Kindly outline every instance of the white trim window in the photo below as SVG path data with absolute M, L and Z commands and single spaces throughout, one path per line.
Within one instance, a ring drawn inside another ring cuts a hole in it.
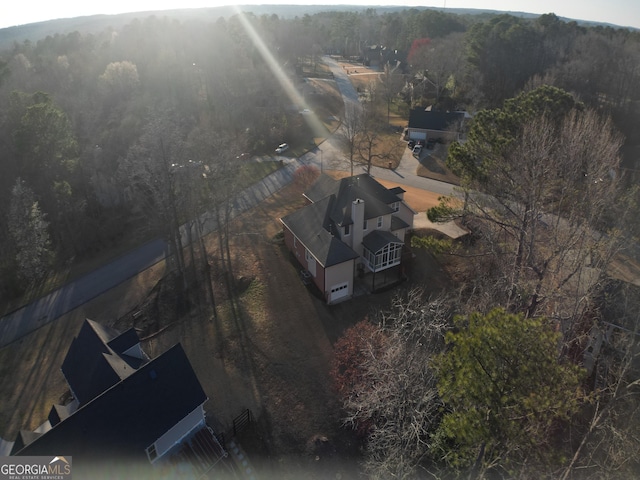
M 377 219 L 377 229 L 382 228 L 383 224 L 383 217 L 381 216 L 380 215 Z
M 150 462 L 153 463 L 158 457 L 156 449 L 155 443 L 146 448 L 146 452 Z
M 376 253 L 372 252 L 366 248 L 364 250 L 364 258 L 368 266 L 371 271 L 380 271 L 400 264 L 403 244 L 401 243 L 389 243 Z

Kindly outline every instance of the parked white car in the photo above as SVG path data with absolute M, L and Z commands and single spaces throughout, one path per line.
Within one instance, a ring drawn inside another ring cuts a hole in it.
M 289 145 L 286 143 L 282 143 L 276 148 L 275 152 L 279 154 L 284 152 L 289 149 Z

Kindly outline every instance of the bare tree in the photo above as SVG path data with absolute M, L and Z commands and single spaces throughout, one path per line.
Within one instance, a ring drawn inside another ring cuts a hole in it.
M 383 73 L 379 75 L 380 91 L 381 95 L 386 104 L 387 114 L 387 125 L 390 121 L 390 109 L 393 102 L 398 96 L 399 93 L 404 85 L 404 79 L 401 74 L 394 72 L 394 68 L 387 63 L 384 66 Z
M 161 229 L 171 249 L 170 261 L 174 263 L 177 278 L 181 284 L 180 291 L 187 289 L 187 283 L 184 254 L 183 250 L 184 246 L 180 227 L 184 214 L 184 204 L 178 190 L 177 172 L 186 160 L 180 122 L 170 113 L 161 113 L 150 121 L 138 143 L 131 147 L 127 156 L 119 165 L 119 175 L 125 186 L 125 193 L 138 211 L 139 219 L 145 218 L 151 222 L 151 227 Z
M 385 337 L 381 343 L 376 335 L 370 335 L 369 340 L 360 345 L 358 355 L 360 362 L 358 366 L 360 382 L 356 384 L 344 401 L 344 407 L 347 413 L 344 423 L 356 427 L 363 424 L 368 426 L 366 469 L 372 478 L 409 478 L 426 465 L 432 434 L 441 416 L 441 406 L 436 387 L 436 379 L 430 365 L 431 358 L 441 351 L 444 345 L 444 335 L 449 326 L 451 316 L 450 307 L 444 299 L 427 300 L 421 290 L 416 289 L 395 298 L 389 311 L 381 313 L 378 319 L 381 330 Z
M 640 467 L 640 440 L 636 434 L 640 425 L 640 387 L 638 365 L 640 350 L 640 308 L 638 287 L 625 282 L 609 280 L 603 285 L 596 303 L 599 317 L 589 330 L 583 344 L 586 348 L 584 363 L 588 369 L 592 391 L 592 402 L 587 403 L 583 417 L 591 419 L 585 424 L 579 423 L 570 434 L 576 440 L 573 453 L 560 478 L 566 480 L 579 472 L 593 472 L 583 478 L 633 478 Z
M 340 137 L 344 143 L 348 151 L 351 177 L 354 173 L 354 164 L 357 151 L 359 137 L 364 127 L 364 115 L 363 110 L 360 104 L 353 102 L 347 102 L 345 105 L 344 116 L 340 132 Z
M 503 297 L 496 297 L 497 302 L 533 316 L 541 313 L 554 318 L 576 316 L 586 305 L 581 300 L 598 279 L 598 272 L 604 271 L 616 248 L 611 244 L 617 237 L 600 233 L 607 228 L 604 219 L 618 197 L 619 179 L 617 172 L 622 138 L 613 130 L 611 121 L 588 109 L 583 111 L 573 110 L 564 116 L 554 117 L 544 114 L 530 116 L 517 129 L 513 138 L 503 131 L 497 135 L 503 140 L 488 141 L 476 150 L 482 161 L 467 157 L 465 170 L 472 173 L 467 179 L 467 187 L 472 187 L 467 196 L 467 212 L 482 222 L 486 247 L 498 260 L 493 266 L 500 272 Z M 498 128 L 490 122 L 481 128 Z M 455 146 L 453 157 L 461 158 Z M 485 131 L 483 136 L 492 136 Z
M 464 34 L 456 32 L 442 38 L 434 39 L 417 50 L 412 57 L 412 71 L 419 82 L 415 87 L 421 92 L 421 96 L 428 97 L 430 92 L 438 103 L 441 97 L 447 93 L 452 96 L 456 94 L 456 85 L 462 81 L 465 61 L 464 56 Z

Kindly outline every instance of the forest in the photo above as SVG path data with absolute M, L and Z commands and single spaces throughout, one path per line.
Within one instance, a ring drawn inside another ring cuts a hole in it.
M 369 86 L 371 103 L 377 102 L 378 128 L 386 128 L 389 112 L 406 117 L 411 108 L 431 106 L 442 111 L 465 110 L 475 115 L 466 142 L 451 144 L 446 163 L 460 179 L 465 201 L 446 199 L 428 214 L 433 221 L 456 220 L 470 228 L 471 238 L 460 245 L 415 238 L 414 248 L 427 248 L 440 259 L 465 258 L 465 267 L 450 290 L 429 299 L 417 289 L 397 297 L 387 310 L 356 325 L 336 343 L 333 377 L 344 408 L 345 424 L 359 435 L 365 454 L 364 471 L 372 478 L 632 478 L 640 472 L 637 363 L 640 296 L 636 287 L 605 274 L 621 254 L 633 256 L 640 238 L 638 180 L 640 144 L 640 34 L 632 30 L 567 22 L 550 13 L 530 20 L 505 14 L 456 15 L 437 10 L 405 10 L 381 13 L 372 10 L 321 12 L 288 19 L 245 12 L 211 21 L 152 15 L 90 34 L 77 32 L 17 43 L 0 53 L 0 137 L 3 171 L 0 182 L 0 298 L 4 308 L 47 288 L 47 282 L 69 267 L 162 235 L 176 252 L 183 252 L 178 227 L 206 210 L 228 215 L 228 199 L 242 187 L 240 172 L 242 155 L 270 155 L 283 138 L 300 138 L 295 101 L 272 64 L 299 86 L 306 75 L 327 76 L 319 66 L 323 54 L 381 66 L 379 82 Z M 176 269 L 186 274 L 188 261 L 176 254 Z

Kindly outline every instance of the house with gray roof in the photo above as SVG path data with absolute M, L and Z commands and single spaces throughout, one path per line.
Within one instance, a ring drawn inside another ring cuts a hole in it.
M 53 405 L 46 422 L 35 431 L 21 431 L 13 446 L 11 455 L 67 455 L 73 458 L 74 471 L 82 472 L 84 478 L 101 478 L 94 469 L 104 467 L 114 469 L 117 464 L 131 471 L 167 472 L 170 479 L 175 468 L 192 473 L 194 478 L 211 469 L 226 458 L 227 454 L 206 422 L 204 404 L 208 399 L 181 345 L 177 344 L 154 359 L 150 359 L 140 347 L 140 342 L 134 328 L 122 333 L 87 319 L 74 339 L 61 368 L 75 399 L 66 405 Z
M 404 190 L 398 186 L 389 190 L 366 173 L 338 180 L 323 174 L 304 195 L 310 204 L 281 219 L 285 243 L 329 304 L 353 297 L 355 278 L 371 274 L 374 281 L 371 289 L 375 291 L 375 275 L 401 265 L 406 233 L 412 228 L 414 212 L 403 200 Z
M 459 140 L 464 131 L 466 121 L 469 117 L 466 112 L 444 112 L 421 108 L 410 109 L 408 127 L 406 133 L 407 140 L 424 141 L 431 139 L 445 141 L 449 142 Z

